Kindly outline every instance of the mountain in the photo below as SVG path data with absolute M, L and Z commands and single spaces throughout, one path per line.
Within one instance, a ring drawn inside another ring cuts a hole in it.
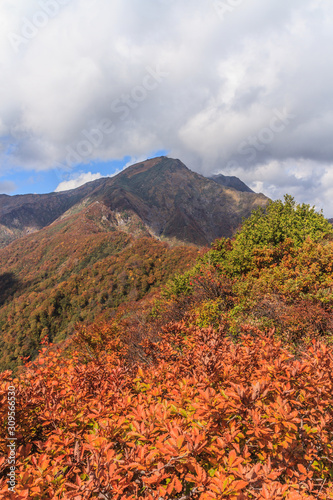
M 78 322 L 90 324 L 99 319 L 110 320 L 121 307 L 151 296 L 177 272 L 182 272 L 191 266 L 204 247 L 220 236 L 231 236 L 241 222 L 241 218 L 249 215 L 252 209 L 267 204 L 267 197 L 250 193 L 245 193 L 221 186 L 215 182 L 191 171 L 178 160 L 160 157 L 135 164 L 112 178 L 103 178 L 70 191 L 42 195 L 0 196 L 0 214 L 2 247 L 0 251 L 0 369 L 16 368 L 24 357 L 35 358 L 43 338 L 58 343 L 73 334 Z
M 230 187 L 238 191 L 243 192 L 247 192 L 254 193 L 254 191 L 249 188 L 246 184 L 237 177 L 235 176 L 226 176 L 222 174 L 217 174 L 219 175 L 214 175 L 208 178 L 210 179 L 225 187 Z
M 101 180 L 98 180 L 73 190 L 57 193 L 20 195 L 12 196 L 0 194 L 0 247 L 5 246 L 19 237 L 35 232 L 50 224 L 72 207 L 88 197 L 91 192 L 96 189 Z
M 255 207 L 265 205 L 269 199 L 263 195 L 234 189 L 221 184 L 221 177 L 217 176 L 219 180 L 206 178 L 190 170 L 180 161 L 165 157 L 159 157 L 135 164 L 114 177 L 99 179 L 71 191 L 38 195 L 28 195 L 14 196 L 0 195 L 0 246 L 3 247 L 19 237 L 38 231 L 60 218 L 81 210 L 95 202 L 101 203 L 112 212 L 110 223 L 116 226 L 123 224 L 124 220 L 134 216 L 140 219 L 149 232 L 159 238 L 170 239 L 202 245 L 206 245 L 218 237 L 232 235 L 240 224 L 243 217 L 247 217 Z

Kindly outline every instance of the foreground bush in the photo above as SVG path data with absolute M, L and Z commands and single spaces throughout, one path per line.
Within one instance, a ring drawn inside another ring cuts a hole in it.
M 161 499 L 262 499 L 328 499 L 333 497 L 333 350 L 315 341 L 298 360 L 270 334 L 266 335 L 251 327 L 243 327 L 243 335 L 235 345 L 228 337 L 211 329 L 189 328 L 182 323 L 171 323 L 163 329 L 160 342 L 146 344 L 149 363 L 141 366 L 125 366 L 126 351 L 115 331 L 106 326 L 101 326 L 90 333 L 95 340 L 109 338 L 103 354 L 92 341 L 84 351 L 84 344 L 87 332 L 83 332 L 77 344 L 81 348 L 66 359 L 57 351 L 44 352 L 37 366 L 30 366 L 20 380 L 12 381 L 8 372 L 1 375 L 1 471 L 0 489 L 2 498 L 33 499 Z M 15 384 L 18 391 L 17 421 L 18 455 L 17 491 L 15 496 L 8 495 L 6 481 L 6 399 L 8 386 Z

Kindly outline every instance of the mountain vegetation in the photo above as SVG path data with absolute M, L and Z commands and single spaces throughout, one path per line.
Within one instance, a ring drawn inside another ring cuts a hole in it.
M 2 333 L 0 339 L 0 370 L 14 369 L 22 363 L 24 358 L 35 359 L 42 341 L 59 342 L 74 333 L 76 322 L 92 323 L 98 319 L 108 319 L 115 315 L 119 305 L 137 301 L 149 293 L 153 293 L 174 274 L 193 264 L 200 251 L 194 245 L 171 246 L 152 237 L 139 220 L 124 214 L 118 217 L 121 229 L 116 229 L 112 223 L 112 213 L 101 204 L 95 203 L 78 214 L 74 214 L 34 234 L 19 239 L 0 251 L 0 328 Z
M 6 429 L 8 424 L 7 398 L 8 388 L 14 386 L 16 391 L 17 486 L 15 499 L 108 499 L 251 500 L 324 500 L 333 498 L 333 328 L 332 317 L 333 295 L 333 229 L 321 214 L 305 204 L 299 205 L 288 195 L 283 201 L 270 202 L 265 209 L 257 209 L 232 238 L 218 238 L 209 249 L 189 253 L 176 274 L 167 271 L 155 282 L 162 286 L 149 296 L 149 276 L 140 269 L 148 264 L 140 252 L 140 237 L 130 243 L 140 257 L 135 279 L 137 284 L 142 282 L 145 295 L 126 301 L 120 294 L 116 313 L 110 318 L 96 318 L 93 324 L 77 326 L 76 333 L 55 346 L 46 338 L 35 361 L 29 361 L 15 374 L 8 370 L 0 375 L 1 426 L 0 491 L 3 498 L 12 498 L 6 483 L 8 474 Z M 98 238 L 108 238 L 110 247 L 119 249 L 109 257 L 109 265 L 124 268 L 131 259 L 126 234 L 100 233 L 96 229 L 96 253 L 105 251 Z M 155 277 L 160 264 L 166 267 L 166 254 L 173 250 L 176 254 L 168 261 L 174 270 L 178 247 L 168 248 L 150 238 Z M 91 268 L 98 272 L 88 277 L 90 300 L 94 300 L 104 288 L 92 279 L 105 274 L 99 272 L 99 263 L 96 259 Z M 18 284 L 10 273 L 4 278 L 13 291 Z M 86 258 L 93 262 L 96 256 L 87 251 Z M 46 231 L 61 231 L 56 224 Z M 70 265 L 79 267 L 81 260 Z

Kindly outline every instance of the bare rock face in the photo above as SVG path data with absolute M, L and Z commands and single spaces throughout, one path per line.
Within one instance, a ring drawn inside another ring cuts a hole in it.
M 0 195 L 0 247 L 4 247 L 16 239 L 44 228 L 60 218 L 79 213 L 94 203 L 98 202 L 111 212 L 114 219 L 135 220 L 136 231 L 141 224 L 150 234 L 162 239 L 173 239 L 198 245 L 206 245 L 218 237 L 232 235 L 240 224 L 243 217 L 249 216 L 252 210 L 258 206 L 263 206 L 268 202 L 268 198 L 261 194 L 254 193 L 237 178 L 226 180 L 226 176 L 216 176 L 210 179 L 189 170 L 181 161 L 165 157 L 158 157 L 131 166 L 116 176 L 97 180 L 70 191 L 40 195 L 26 195 L 14 196 Z

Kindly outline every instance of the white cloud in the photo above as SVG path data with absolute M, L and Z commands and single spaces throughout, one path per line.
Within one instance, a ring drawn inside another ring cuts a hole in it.
M 131 158 L 124 166 L 122 170 L 124 170 L 130 166 L 144 161 L 148 158 L 145 156 L 141 156 L 139 157 L 131 157 Z M 118 171 L 117 173 L 119 173 Z
M 88 173 L 81 173 L 78 175 L 66 181 L 63 181 L 59 184 L 55 190 L 55 192 L 58 192 L 65 191 L 77 188 L 89 182 L 102 178 L 101 174 L 99 173 L 93 174 L 90 172 L 86 172 Z
M 10 181 L 0 181 L 0 194 L 9 194 L 16 190 L 17 188 L 17 187 L 14 182 Z
M 327 174 L 333 165 L 333 143 L 331 139 L 333 124 L 333 68 L 330 63 L 333 38 L 333 3 L 326 0 L 295 0 L 291 2 L 276 0 L 245 0 L 229 10 L 221 17 L 214 7 L 214 1 L 116 0 L 109 2 L 102 0 L 16 0 L 15 9 L 9 0 L 0 3 L 0 62 L 3 69 L 0 91 L 0 166 L 4 172 L 13 166 L 38 170 L 50 169 L 59 164 L 72 168 L 71 160 L 87 164 L 97 158 L 102 161 L 130 156 L 137 158 L 146 157 L 152 151 L 168 149 L 171 156 L 180 158 L 191 168 L 204 174 L 224 169 L 233 162 L 241 178 L 261 183 L 262 164 L 274 183 L 276 193 L 288 188 L 288 182 L 296 182 L 300 196 L 307 198 L 309 191 L 307 182 L 315 182 L 323 188 L 322 199 L 329 200 L 331 177 Z M 259 136 L 267 139 L 274 110 L 285 110 L 295 116 L 288 125 L 265 143 L 261 141 L 254 155 L 244 153 L 245 144 Z M 311 162 L 316 173 L 306 181 L 291 175 L 284 165 L 297 164 L 301 169 Z M 102 130 L 101 123 L 107 119 L 109 126 Z M 52 7 L 55 14 L 45 14 Z M 13 33 L 19 36 L 15 44 Z M 69 156 L 73 149 L 77 156 Z
M 293 161 L 295 160 L 278 161 L 274 160 L 265 164 L 258 165 L 251 170 L 245 170 L 240 167 L 232 168 L 233 175 L 237 175 L 255 191 L 264 193 L 272 199 L 282 199 L 285 194 L 290 194 L 300 203 L 306 203 L 312 206 L 315 206 L 317 210 L 323 209 L 326 216 L 329 217 L 333 216 L 333 164 L 318 164 L 316 161 L 304 160 Z

